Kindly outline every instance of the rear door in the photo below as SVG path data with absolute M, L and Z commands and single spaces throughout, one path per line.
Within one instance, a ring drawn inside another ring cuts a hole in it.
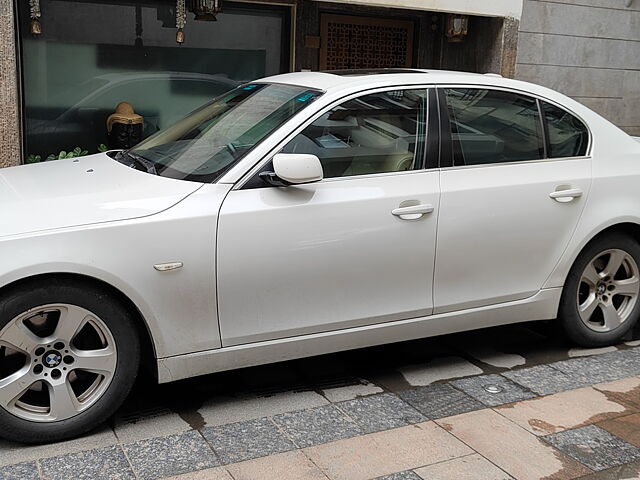
M 451 145 L 443 141 L 444 152 L 450 149 L 451 166 L 443 165 L 441 176 L 442 195 L 440 205 L 434 288 L 435 313 L 450 311 L 526 298 L 540 289 L 565 249 L 581 215 L 591 183 L 591 160 L 587 155 L 589 136 L 587 129 L 581 121 L 558 107 L 520 93 L 491 89 L 451 87 L 439 89 L 442 113 L 448 116 L 444 124 L 443 138 L 448 138 L 450 128 Z
M 425 165 L 428 100 L 427 88 L 396 89 L 359 95 L 327 109 L 290 141 L 282 152 L 316 154 L 323 165 L 325 179 L 317 183 L 279 188 L 266 185 L 256 175 L 243 186 L 232 191 L 225 200 L 220 213 L 218 241 L 218 289 L 220 329 L 224 346 L 310 334 L 428 315 L 432 312 L 432 286 L 436 231 L 436 217 L 439 205 L 439 172 Z

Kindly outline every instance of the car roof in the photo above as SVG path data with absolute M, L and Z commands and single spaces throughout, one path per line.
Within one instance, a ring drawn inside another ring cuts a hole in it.
M 482 74 L 454 71 L 423 69 L 396 68 L 392 69 L 355 69 L 320 71 L 307 71 L 281 74 L 260 79 L 259 82 L 268 82 L 289 84 L 324 90 L 328 90 L 342 86 L 351 86 L 361 84 L 370 86 L 378 83 L 382 86 L 387 83 L 455 83 L 459 82 L 468 83 L 483 83 L 489 78 L 507 80 L 496 74 Z
M 428 69 L 407 69 L 338 70 L 334 71 L 304 72 L 287 73 L 263 78 L 255 82 L 288 84 L 321 90 L 326 92 L 342 90 L 356 91 L 360 89 L 366 89 L 397 85 L 428 84 L 435 85 L 439 84 L 489 86 L 509 88 L 548 98 L 565 104 L 569 99 L 558 92 L 539 85 L 503 77 L 494 73 L 487 73 L 483 74 L 466 72 Z

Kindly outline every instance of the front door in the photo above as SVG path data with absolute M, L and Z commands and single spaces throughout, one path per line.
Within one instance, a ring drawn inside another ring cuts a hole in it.
M 581 215 L 591 183 L 591 160 L 587 157 L 588 131 L 580 121 L 569 113 L 525 95 L 498 90 L 457 88 L 441 89 L 445 96 L 451 128 L 455 166 L 442 169 L 441 180 L 442 197 L 439 215 L 438 244 L 434 289 L 435 313 L 457 310 L 527 298 L 540 290 L 564 251 Z
M 354 98 L 326 111 L 285 146 L 282 152 L 315 154 L 322 162 L 325 180 L 313 184 L 276 188 L 253 180 L 228 194 L 220 212 L 218 246 L 218 279 L 219 317 L 223 347 L 227 346 L 341 329 L 428 315 L 432 312 L 432 284 L 439 191 L 439 171 L 425 169 L 425 136 L 427 116 L 427 91 L 414 89 L 381 92 Z M 417 207 L 421 213 L 411 213 L 406 207 Z

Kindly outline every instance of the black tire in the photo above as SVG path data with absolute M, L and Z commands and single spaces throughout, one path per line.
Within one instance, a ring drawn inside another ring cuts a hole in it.
M 609 233 L 595 239 L 585 247 L 576 260 L 569 273 L 564 286 L 559 309 L 559 320 L 565 334 L 575 343 L 583 347 L 599 347 L 617 344 L 636 324 L 640 315 L 640 300 L 637 301 L 627 319 L 616 328 L 605 332 L 594 331 L 583 322 L 579 314 L 577 297 L 582 275 L 589 262 L 599 254 L 611 249 L 621 250 L 629 254 L 635 261 L 636 265 L 640 266 L 640 244 L 632 238 L 622 233 Z
M 121 302 L 91 284 L 75 280 L 46 278 L 40 281 L 24 284 L 10 291 L 0 299 L 0 332 L 13 319 L 32 308 L 50 304 L 67 304 L 81 307 L 97 315 L 106 326 L 113 337 L 117 353 L 115 371 L 111 381 L 101 397 L 85 410 L 74 416 L 61 421 L 37 422 L 18 417 L 0 406 L 0 435 L 6 439 L 23 443 L 43 443 L 63 440 L 78 436 L 99 426 L 115 412 L 129 394 L 138 374 L 140 359 L 140 344 L 133 315 Z

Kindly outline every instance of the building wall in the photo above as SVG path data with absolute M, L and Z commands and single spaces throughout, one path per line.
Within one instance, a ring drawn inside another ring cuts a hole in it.
M 525 0 L 520 27 L 516 68 L 516 78 L 541 84 L 560 91 L 576 99 L 599 113 L 631 134 L 640 135 L 640 0 L 555 0 Z
M 13 4 L 13 0 L 0 0 L 0 125 L 0 167 L 20 164 L 20 152 L 21 148 L 19 115 L 18 86 L 16 66 L 16 57 Z

